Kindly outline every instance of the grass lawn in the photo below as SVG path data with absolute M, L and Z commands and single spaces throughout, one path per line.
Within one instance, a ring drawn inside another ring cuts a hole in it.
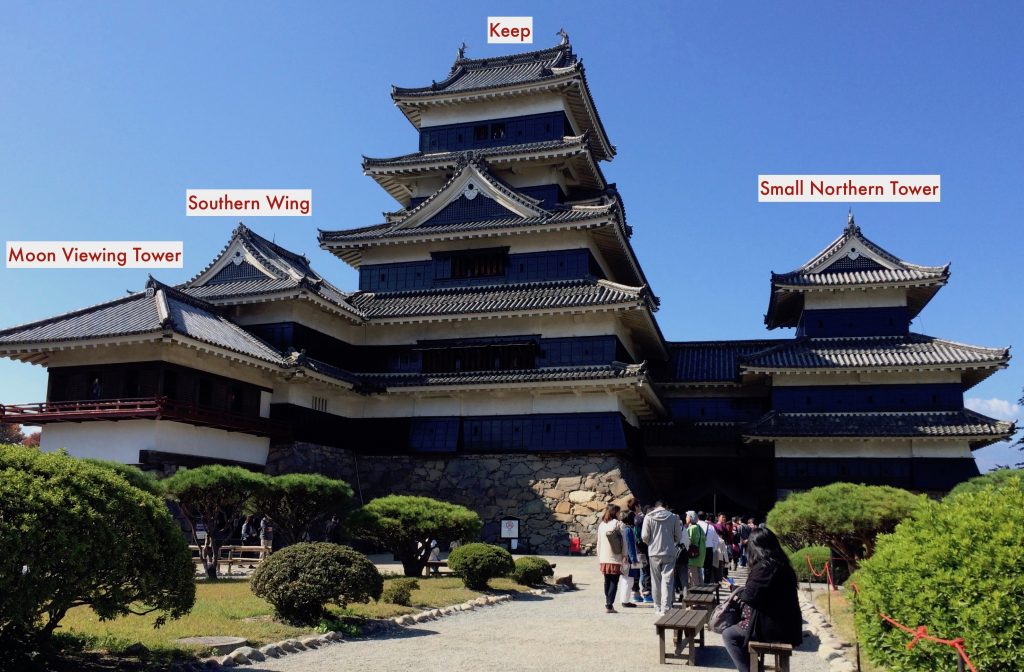
M 840 638 L 853 644 L 857 643 L 857 637 L 854 624 L 852 605 L 848 602 L 843 593 L 831 592 L 831 604 L 832 624 Z M 828 621 L 828 596 L 827 592 L 821 592 L 814 597 L 815 605 Z M 863 672 L 885 672 L 885 668 L 876 665 L 869 661 L 862 647 L 861 654 L 861 668 Z
M 273 620 L 271 605 L 252 594 L 246 579 L 222 579 L 216 582 L 198 581 L 196 603 L 191 613 L 178 620 L 170 620 L 161 628 L 153 629 L 154 615 L 124 617 L 102 623 L 89 607 L 79 607 L 71 610 L 61 622 L 62 631 L 84 636 L 89 640 L 89 647 L 117 653 L 133 642 L 140 642 L 152 651 L 184 657 L 207 653 L 199 649 L 186 649 L 175 644 L 174 640 L 185 637 L 218 635 L 244 637 L 254 646 L 310 633 L 312 628 L 296 628 Z M 344 611 L 336 607 L 330 608 L 335 615 L 371 618 L 383 618 L 456 604 L 478 597 L 483 593 L 467 590 L 460 579 L 452 577 L 418 578 L 420 588 L 412 592 L 412 606 L 408 607 L 387 603 L 352 604 Z M 519 592 L 529 590 L 506 578 L 491 580 L 491 594 Z

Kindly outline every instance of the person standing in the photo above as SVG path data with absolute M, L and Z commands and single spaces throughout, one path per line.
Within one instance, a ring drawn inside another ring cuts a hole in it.
M 633 592 L 634 583 L 639 577 L 640 572 L 636 539 L 634 526 L 636 521 L 634 512 L 627 510 L 621 515 L 621 521 L 623 525 L 624 547 L 627 564 L 623 564 L 618 586 L 617 599 L 621 606 L 625 608 L 635 608 L 636 606 L 631 600 Z
M 737 669 L 741 672 L 750 672 L 748 653 L 749 641 L 790 644 L 795 647 L 802 643 L 802 619 L 798 598 L 796 575 L 775 534 L 765 528 L 755 528 L 748 538 L 747 553 L 750 572 L 745 586 L 735 594 L 743 605 L 741 621 L 725 630 L 722 635 L 725 646 Z
M 620 507 L 613 504 L 607 504 L 601 521 L 597 529 L 597 552 L 600 571 L 604 578 L 604 589 L 606 613 L 617 613 L 614 608 L 614 604 L 620 575 L 625 556 L 625 538 L 622 524 L 618 519 Z
M 719 538 L 719 542 L 717 547 L 719 551 L 718 564 L 718 572 L 720 580 L 728 577 L 730 554 L 730 549 L 732 541 L 732 529 L 726 514 L 719 512 L 717 520 L 714 526 Z
M 702 529 L 705 535 L 705 544 L 706 548 L 703 563 L 703 582 L 709 584 L 714 583 L 718 583 L 720 579 L 715 561 L 715 550 L 718 545 L 719 537 L 714 527 L 707 518 L 707 514 L 702 511 L 698 513 L 698 524 Z
M 273 528 L 273 521 L 269 516 L 264 515 L 260 523 L 260 544 L 263 548 L 263 555 L 265 556 L 272 552 L 273 540 L 274 535 Z
M 697 586 L 703 583 L 701 574 L 706 552 L 706 528 L 699 526 L 699 516 L 695 516 L 693 512 L 689 512 L 687 518 L 687 533 L 689 540 L 689 548 L 697 550 L 688 553 L 687 569 L 689 586 Z
M 749 518 L 746 524 L 740 524 L 740 548 L 741 552 L 740 559 L 740 566 L 745 567 L 747 566 L 747 556 L 746 549 L 751 531 L 755 528 L 754 523 L 754 518 Z
M 255 546 L 258 539 L 258 532 L 255 524 L 253 515 L 247 515 L 242 525 L 240 534 L 243 546 Z
M 673 601 L 674 573 L 677 554 L 677 546 L 681 541 L 680 524 L 678 516 L 664 508 L 663 502 L 657 501 L 654 509 L 645 515 L 641 533 L 642 540 L 647 544 L 651 575 L 651 587 L 655 613 L 658 617 L 671 609 Z

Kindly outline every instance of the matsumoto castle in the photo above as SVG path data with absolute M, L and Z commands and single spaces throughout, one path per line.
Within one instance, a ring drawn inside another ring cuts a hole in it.
M 0 331 L 0 356 L 48 367 L 47 401 L 2 407 L 1 421 L 43 426 L 41 448 L 111 459 L 160 471 L 211 463 L 234 464 L 271 472 L 316 471 L 347 479 L 363 500 L 389 492 L 426 494 L 470 505 L 480 513 L 492 538 L 500 518 L 517 517 L 530 548 L 564 550 L 567 532 L 587 537 L 604 502 L 634 494 L 646 502 L 658 496 L 678 505 L 762 515 L 782 493 L 841 480 L 940 492 L 978 473 L 971 451 L 1011 436 L 1015 426 L 964 409 L 964 392 L 1008 364 L 1009 349 L 967 345 L 912 332 L 910 323 L 949 279 L 949 266 L 912 265 L 867 239 L 853 219 L 801 268 L 772 275 L 765 326 L 784 333 L 758 341 L 666 341 L 655 318 L 659 303 L 634 252 L 622 197 L 602 171 L 616 153 L 599 116 L 582 64 L 564 34 L 558 47 L 501 57 L 468 60 L 461 51 L 446 78 L 418 88 L 392 87 L 392 99 L 419 134 L 418 152 L 363 161 L 363 170 L 398 203 L 380 222 L 357 229 L 319 231 L 319 246 L 360 271 L 357 290 L 334 287 L 306 260 L 240 224 L 218 257 L 184 284 L 173 287 L 151 279 L 142 291 L 66 314 Z

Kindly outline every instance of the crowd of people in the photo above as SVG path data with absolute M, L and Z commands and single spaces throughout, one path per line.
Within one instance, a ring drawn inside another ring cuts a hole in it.
M 659 502 L 644 508 L 632 497 L 624 508 L 614 504 L 607 505 L 597 530 L 597 552 L 600 571 L 604 578 L 605 612 L 617 613 L 616 604 L 621 608 L 636 608 L 638 604 L 652 604 L 655 616 L 663 616 L 677 602 L 682 602 L 691 587 L 702 585 L 719 585 L 730 594 L 727 599 L 735 606 L 735 622 L 723 631 L 723 640 L 731 658 L 741 672 L 749 670 L 747 647 L 749 641 L 782 642 L 798 646 L 802 639 L 802 621 L 798 602 L 796 576 L 778 539 L 771 531 L 751 518 L 729 517 L 722 512 L 713 517 L 702 511 L 686 511 L 682 517 Z M 737 590 L 729 573 L 739 567 L 749 567 L 746 584 Z

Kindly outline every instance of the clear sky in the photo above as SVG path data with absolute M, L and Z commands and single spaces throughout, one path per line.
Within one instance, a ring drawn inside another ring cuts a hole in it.
M 235 220 L 184 217 L 186 188 L 312 188 L 314 217 L 248 220 L 254 230 L 310 257 L 317 270 L 345 289 L 355 289 L 355 272 L 316 245 L 316 231 L 376 224 L 396 203 L 360 170 L 360 155 L 388 156 L 416 150 L 416 132 L 389 100 L 389 85 L 420 86 L 445 77 L 462 40 L 471 58 L 550 46 L 563 25 L 582 59 L 602 118 L 619 155 L 604 168 L 624 196 L 636 250 L 661 301 L 660 324 L 670 340 L 788 336 L 763 329 L 771 271 L 791 271 L 838 235 L 846 221 L 846 204 L 757 204 L 757 174 L 942 174 L 941 204 L 860 204 L 854 212 L 866 236 L 909 261 L 928 265 L 952 262 L 952 279 L 914 323 L 914 331 L 980 345 L 1016 347 L 1012 366 L 966 393 L 978 409 L 1003 418 L 1019 417 L 1024 326 L 1019 274 L 1024 250 L 1021 217 L 1024 170 L 1024 49 L 1020 35 L 1024 4 L 947 2 L 598 3 L 563 2 L 308 3 L 6 3 L 0 27 L 0 232 L 5 240 L 184 240 L 185 269 L 155 273 L 164 282 L 182 282 L 205 266 L 228 241 Z M 145 283 L 146 270 L 0 270 L 4 327 L 114 298 Z M 0 363 L 0 401 L 11 403 L 45 399 L 45 370 L 5 360 Z M 486 15 L 533 15 L 536 40 L 532 46 L 486 45 Z M 978 452 L 982 468 L 1024 460 L 1018 451 L 1000 445 Z

